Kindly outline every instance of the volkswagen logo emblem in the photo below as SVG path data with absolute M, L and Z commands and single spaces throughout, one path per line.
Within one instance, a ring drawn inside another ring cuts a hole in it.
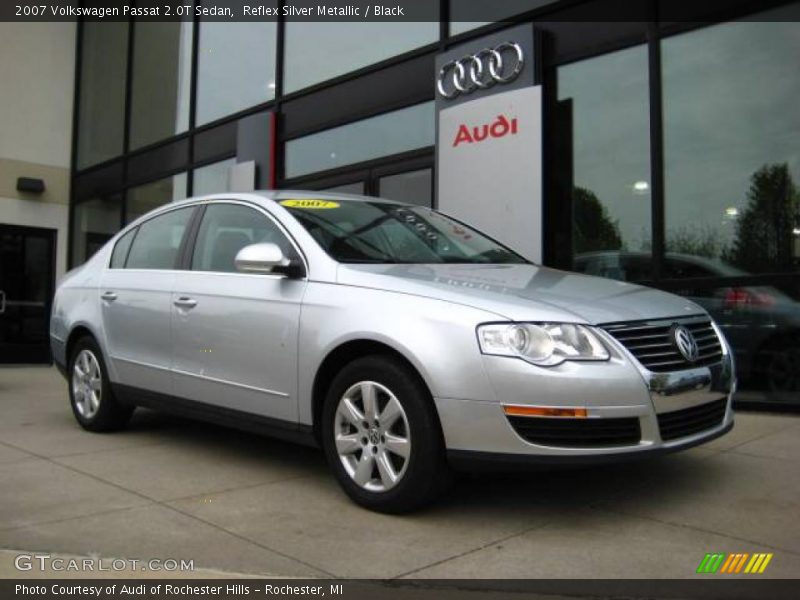
M 438 72 L 436 86 L 439 93 L 443 98 L 452 99 L 462 94 L 468 94 L 478 89 L 486 89 L 498 83 L 504 84 L 513 81 L 519 75 L 524 65 L 524 58 L 523 51 L 520 45 L 514 42 L 505 42 L 493 48 L 484 48 L 475 53 L 444 64 Z
M 699 353 L 698 345 L 691 331 L 686 327 L 682 325 L 674 324 L 671 332 L 673 343 L 683 357 L 689 362 L 694 362 L 697 360 Z
M 369 442 L 374 445 L 377 445 L 380 441 L 380 433 L 377 428 L 374 427 L 369 430 L 368 435 Z

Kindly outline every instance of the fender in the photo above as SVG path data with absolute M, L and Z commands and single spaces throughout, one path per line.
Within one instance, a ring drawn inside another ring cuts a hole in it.
M 314 382 L 321 365 L 331 352 L 345 343 L 358 340 L 378 342 L 398 352 L 417 370 L 433 396 L 479 400 L 493 400 L 495 396 L 484 367 L 474 330 L 478 323 L 499 319 L 498 315 L 468 306 L 454 304 L 436 299 L 389 291 L 310 281 L 301 310 L 298 345 L 298 418 L 301 423 L 311 424 Z M 455 372 L 461 373 L 457 378 L 451 375 Z M 422 314 L 426 319 L 417 318 Z

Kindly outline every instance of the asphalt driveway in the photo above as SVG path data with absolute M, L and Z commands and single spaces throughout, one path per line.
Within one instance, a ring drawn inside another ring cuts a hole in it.
M 0 548 L 16 551 L 40 551 L 80 556 L 191 559 L 197 569 L 275 576 L 529 578 L 693 577 L 706 552 L 769 552 L 775 555 L 762 577 L 798 577 L 800 569 L 800 417 L 739 412 L 734 432 L 706 446 L 647 462 L 588 469 L 545 471 L 522 475 L 463 477 L 443 501 L 424 512 L 401 517 L 370 513 L 350 503 L 329 474 L 321 452 L 239 432 L 139 410 L 128 430 L 114 434 L 90 434 L 80 429 L 69 412 L 64 381 L 53 368 L 0 368 Z M 14 577 L 11 552 L 0 552 L 0 574 Z

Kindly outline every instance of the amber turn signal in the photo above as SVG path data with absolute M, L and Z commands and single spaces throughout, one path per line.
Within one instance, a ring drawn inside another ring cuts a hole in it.
M 530 406 L 508 405 L 504 405 L 503 409 L 506 415 L 511 416 L 544 417 L 556 417 L 583 418 L 587 417 L 587 410 L 584 408 L 565 408 L 543 407 Z

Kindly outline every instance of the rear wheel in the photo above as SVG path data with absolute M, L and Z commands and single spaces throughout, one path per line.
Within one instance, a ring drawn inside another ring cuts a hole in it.
M 101 432 L 117 430 L 125 426 L 133 413 L 133 408 L 119 403 L 114 396 L 110 385 L 100 349 L 93 338 L 86 336 L 77 341 L 72 353 L 69 372 L 69 391 L 70 401 L 75 418 L 82 427 L 90 431 Z
M 393 513 L 410 511 L 432 501 L 442 490 L 449 478 L 439 423 L 427 389 L 416 373 L 400 361 L 386 355 L 360 358 L 347 365 L 334 380 L 325 401 L 322 423 L 322 440 L 327 459 L 342 488 L 355 502 L 372 510 Z

